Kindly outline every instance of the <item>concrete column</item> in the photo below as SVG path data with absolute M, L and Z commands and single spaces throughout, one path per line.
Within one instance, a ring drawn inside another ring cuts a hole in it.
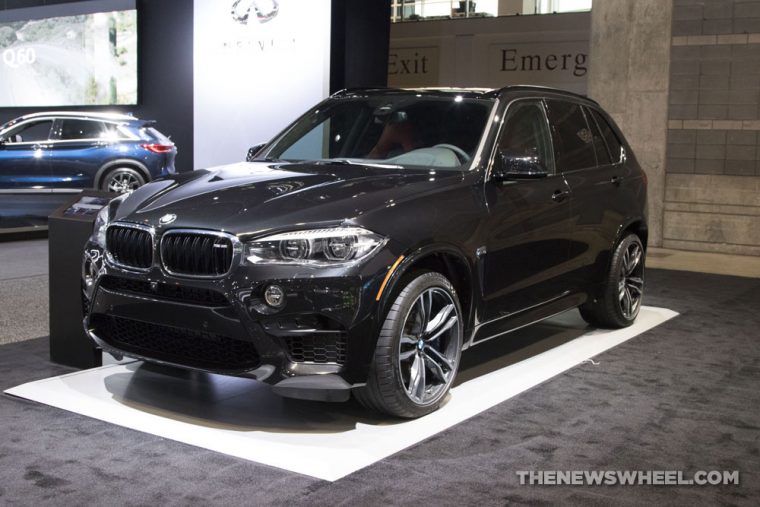
M 663 214 L 668 111 L 668 98 L 673 2 L 669 0 L 593 0 L 591 19 L 590 68 L 588 84 L 589 95 L 611 114 L 624 133 L 648 177 L 649 185 L 649 245 L 662 246 Z
M 523 14 L 523 4 L 524 0 L 498 0 L 498 16 L 506 16 L 518 14 Z

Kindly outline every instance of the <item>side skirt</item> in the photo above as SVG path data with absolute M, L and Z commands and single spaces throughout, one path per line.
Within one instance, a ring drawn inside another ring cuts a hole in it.
M 485 323 L 475 329 L 465 348 L 469 347 L 509 333 L 572 309 L 586 302 L 588 296 L 584 293 L 573 293 L 518 312 L 493 321 Z

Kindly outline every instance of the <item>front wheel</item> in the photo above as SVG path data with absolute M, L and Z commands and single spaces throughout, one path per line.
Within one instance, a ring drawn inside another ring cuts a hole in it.
M 448 392 L 455 378 L 460 360 L 463 336 L 463 326 L 461 309 L 456 292 L 448 279 L 439 273 L 426 272 L 410 278 L 390 308 L 380 331 L 366 386 L 356 391 L 355 396 L 362 404 L 371 409 L 398 417 L 413 418 L 423 416 L 436 410 Z
M 613 253 L 611 262 L 599 295 L 595 300 L 587 302 L 579 308 L 582 317 L 589 323 L 598 327 L 613 328 L 620 328 L 629 326 L 634 322 L 640 310 L 644 289 L 644 274 L 645 254 L 643 244 L 637 235 L 632 233 L 625 236 L 618 244 Z

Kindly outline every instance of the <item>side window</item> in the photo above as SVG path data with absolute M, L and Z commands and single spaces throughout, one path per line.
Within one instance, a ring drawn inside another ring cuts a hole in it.
M 608 165 L 612 163 L 610 155 L 607 148 L 606 143 L 599 128 L 598 123 L 592 116 L 589 108 L 584 107 L 583 109 L 588 123 L 591 129 L 593 140 L 593 144 L 597 159 L 598 165 Z
M 593 167 L 597 164 L 594 150 L 592 134 L 588 126 L 580 105 L 575 103 L 558 100 L 548 100 L 548 115 L 553 128 L 558 171 L 566 172 Z
M 544 167 L 549 174 L 555 174 L 554 160 L 550 133 L 546 120 L 542 101 L 524 100 L 512 104 L 509 108 L 503 129 L 498 144 L 498 151 L 511 157 L 524 158 L 534 158 Z
M 105 128 L 102 122 L 97 121 L 73 119 L 62 119 L 58 133 L 58 139 L 63 140 L 98 139 L 100 139 L 104 136 Z
M 9 143 L 23 143 L 46 141 L 49 139 L 53 120 L 43 120 L 38 122 L 28 123 L 20 126 L 12 130 L 6 134 Z
M 598 126 L 605 141 L 612 159 L 612 163 L 619 163 L 622 157 L 622 144 L 613 130 L 605 118 L 597 111 L 592 109 L 592 115 Z
M 100 137 L 108 141 L 129 140 L 133 139 L 131 138 L 125 126 L 121 125 L 114 124 L 108 123 L 104 123 L 104 131 L 102 132 Z

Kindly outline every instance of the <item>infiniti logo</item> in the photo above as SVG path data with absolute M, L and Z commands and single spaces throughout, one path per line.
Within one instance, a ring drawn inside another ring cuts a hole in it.
M 277 16 L 279 9 L 279 4 L 278 0 L 235 0 L 232 6 L 231 13 L 233 19 L 240 24 L 247 25 L 253 9 L 259 23 L 265 23 L 270 21 Z
M 162 225 L 167 225 L 172 223 L 177 219 L 177 215 L 175 214 L 166 214 L 159 219 L 159 223 Z

